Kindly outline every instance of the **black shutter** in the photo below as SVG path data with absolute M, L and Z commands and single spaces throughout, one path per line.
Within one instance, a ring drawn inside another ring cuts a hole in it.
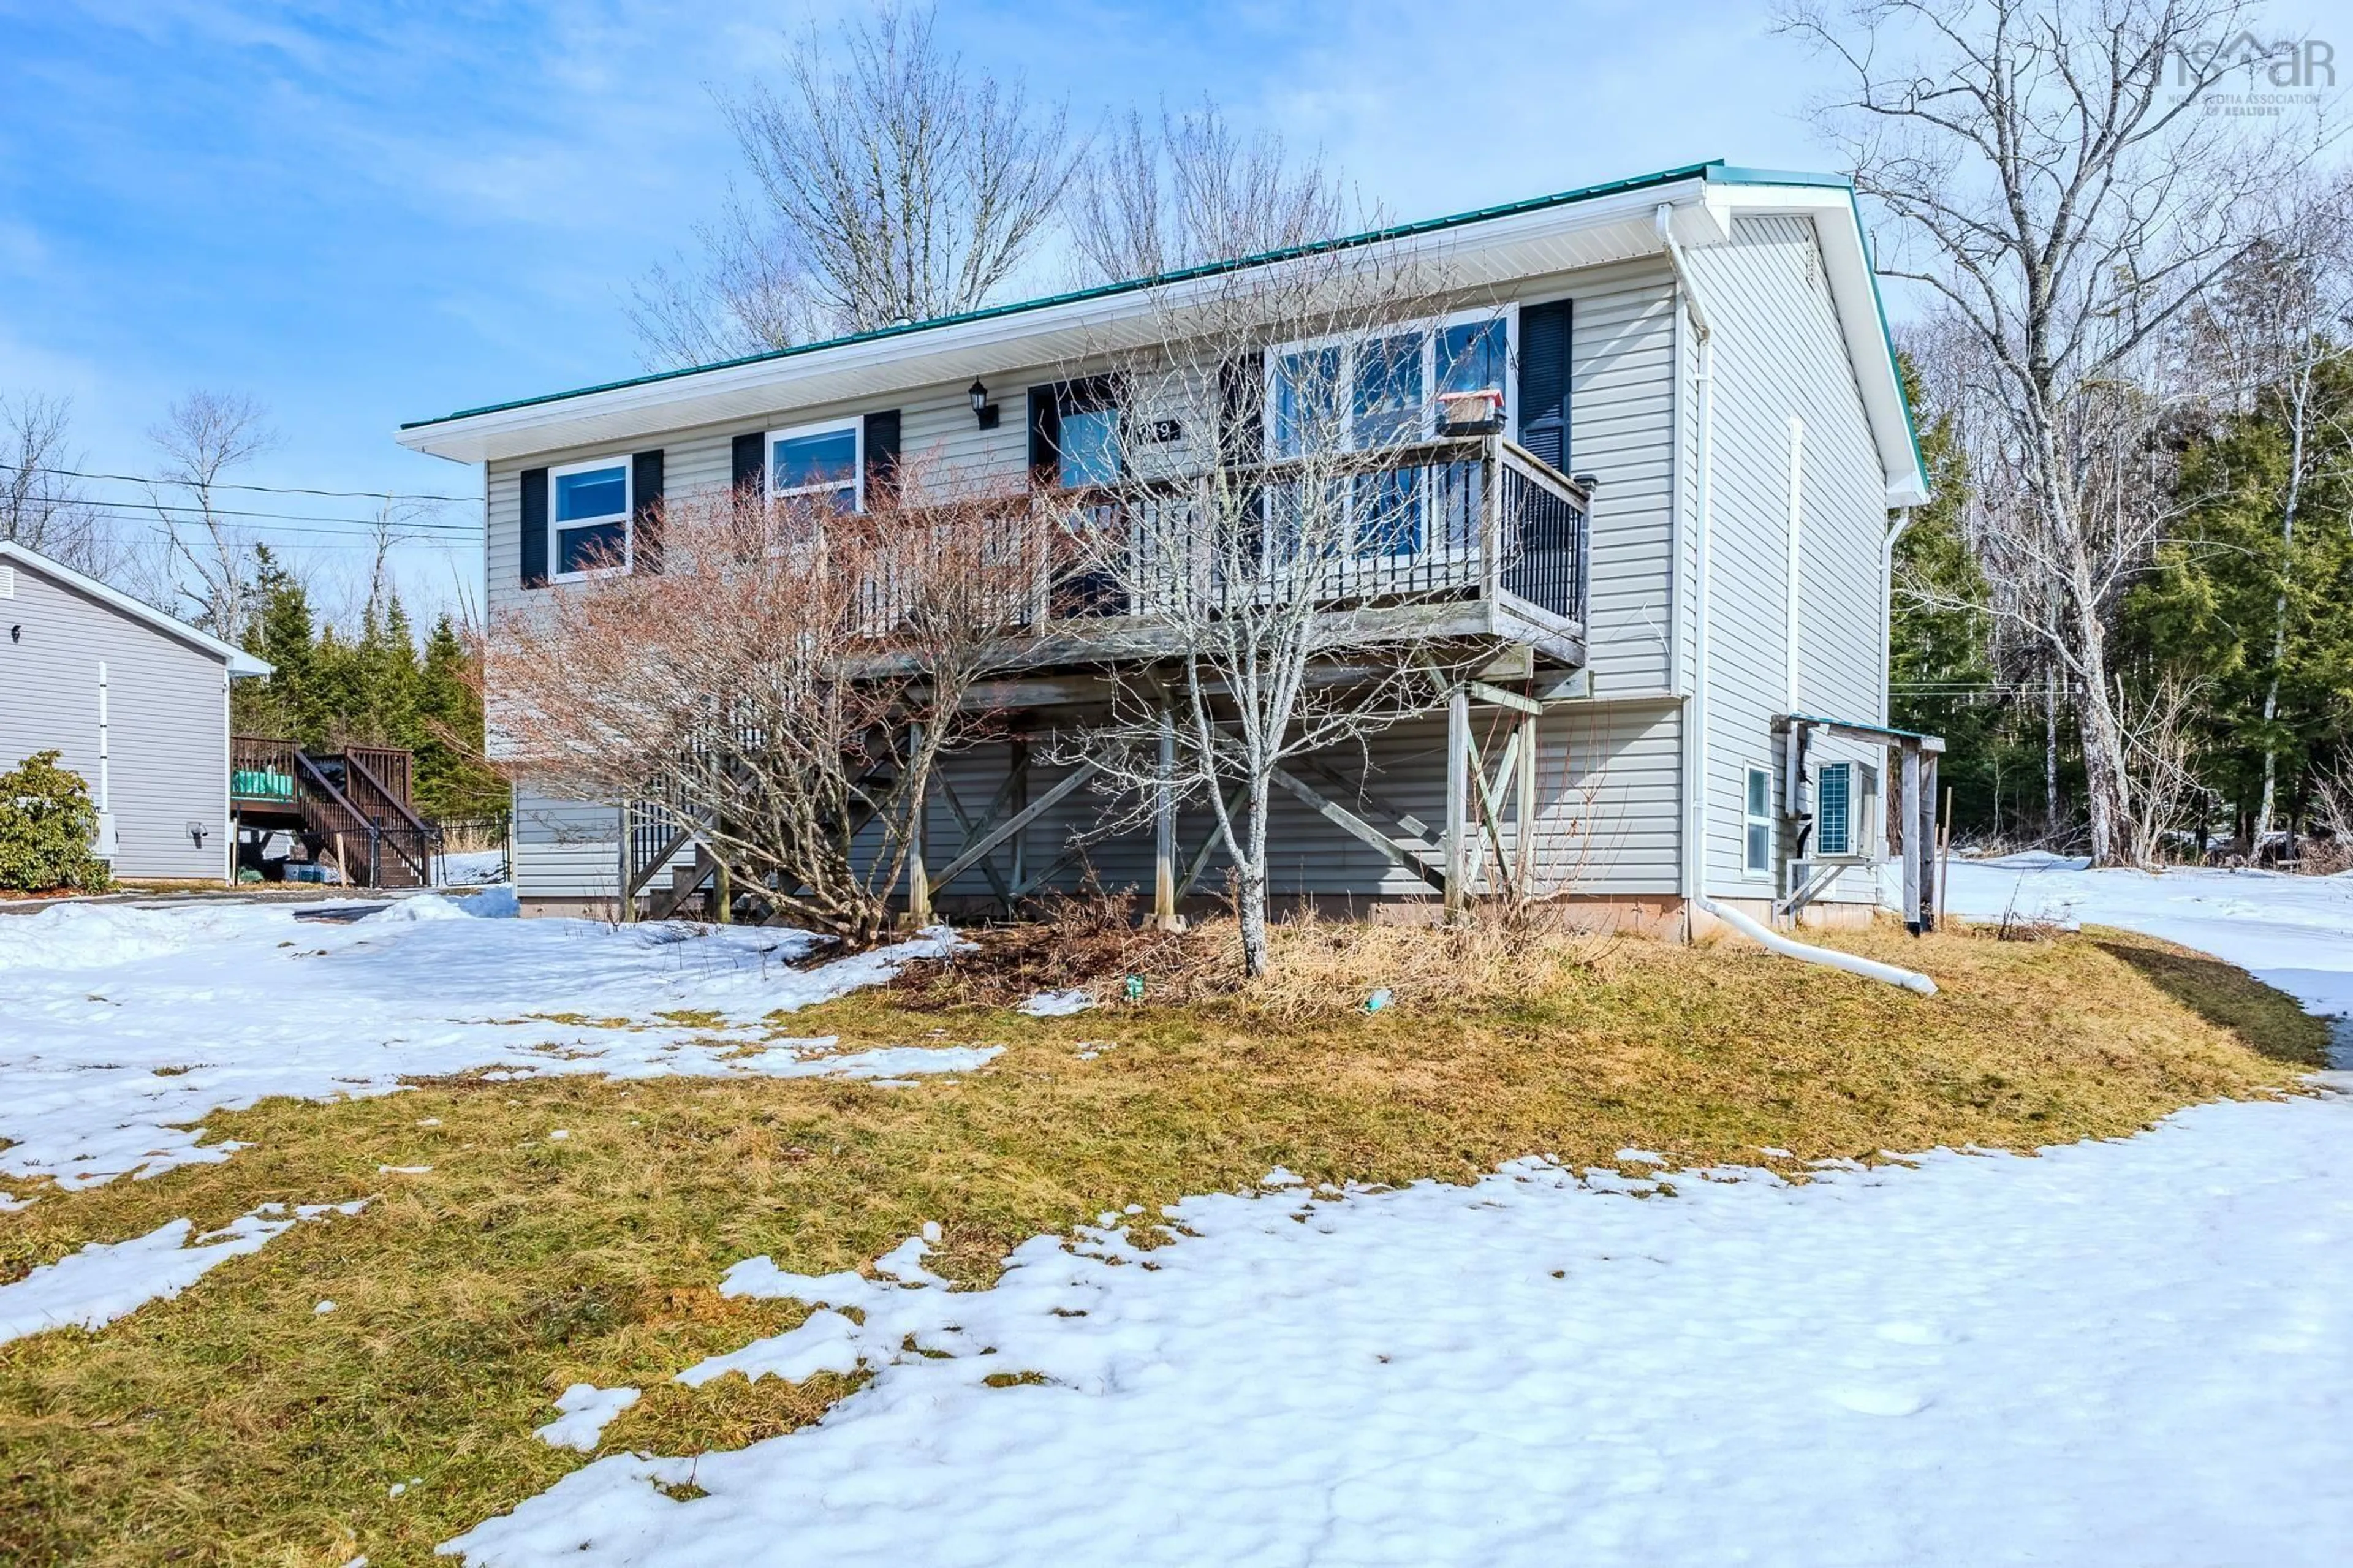
M 1520 313 L 1519 445 L 1557 471 L 1567 473 L 1569 462 L 1570 342 L 1571 302 L 1564 301 L 1523 307 Z
M 526 589 L 544 588 L 548 582 L 549 538 L 549 501 L 548 469 L 540 468 L 523 470 L 520 476 L 521 503 L 521 537 L 520 585 Z
M 659 449 L 634 454 L 631 460 L 631 482 L 633 504 L 632 570 L 657 573 L 662 570 L 662 547 L 664 452 Z
M 1220 371 L 1223 408 L 1219 447 L 1223 461 L 1229 466 L 1253 465 L 1265 460 L 1264 415 L 1264 362 L 1261 354 L 1250 353 L 1225 362 Z
M 866 493 L 871 506 L 879 500 L 886 503 L 895 497 L 901 447 L 901 410 L 893 409 L 868 413 L 863 421 L 863 455 Z
M 748 487 L 755 493 L 765 490 L 765 432 L 753 432 L 734 437 L 733 441 L 732 460 L 732 483 L 739 493 Z
M 1033 484 L 1054 486 L 1060 483 L 1060 401 L 1056 386 L 1047 385 L 1029 389 L 1029 461 Z

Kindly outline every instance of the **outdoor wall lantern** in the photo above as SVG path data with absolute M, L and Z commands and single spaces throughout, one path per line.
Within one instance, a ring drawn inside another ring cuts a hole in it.
M 997 427 L 999 421 L 999 410 L 997 405 L 989 401 L 988 390 L 977 377 L 968 390 L 968 399 L 978 426 L 981 429 L 992 429 Z

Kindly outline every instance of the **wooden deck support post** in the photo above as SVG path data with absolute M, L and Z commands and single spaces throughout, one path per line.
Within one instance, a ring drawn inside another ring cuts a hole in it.
M 1523 902 L 1532 896 L 1537 829 L 1538 749 L 1538 719 L 1534 715 L 1524 715 L 1518 727 L 1519 751 L 1517 761 L 1514 893 Z
M 1468 689 L 1457 685 L 1449 698 L 1446 772 L 1447 795 L 1443 840 L 1444 873 L 1443 889 L 1444 916 L 1450 922 L 1462 918 L 1469 909 L 1472 871 L 1469 817 L 1470 761 L 1472 743 L 1470 728 Z
M 1916 917 L 1915 930 L 1931 932 L 1936 929 L 1938 900 L 1937 808 L 1939 759 L 1936 752 L 1921 750 L 1916 818 L 1907 828 L 1907 845 L 1916 841 L 1920 873 L 1919 903 L 1906 914 Z
M 1916 935 L 1921 931 L 1923 869 L 1927 861 L 1923 832 L 1922 751 L 1916 741 L 1902 743 L 1898 820 L 1902 834 L 1902 910 L 1906 930 Z
M 1030 750 L 1027 736 L 1016 735 L 1010 741 L 1008 809 L 1017 816 L 1029 805 Z M 1024 830 L 1012 835 L 1009 841 L 1010 868 L 1007 883 L 1008 889 L 1023 889 L 1028 879 L 1027 847 L 1029 834 Z M 1005 913 L 1009 920 L 1016 914 L 1014 904 L 1018 893 L 1008 891 Z
M 911 923 L 919 929 L 932 923 L 931 889 L 924 863 L 928 803 L 924 792 L 918 791 L 912 804 L 908 852 L 908 911 Z M 921 726 L 910 726 L 910 757 L 921 747 Z
M 617 819 L 617 906 L 615 917 L 617 923 L 629 923 L 635 918 L 634 869 L 631 861 L 633 809 L 630 801 L 625 797 L 619 804 Z
M 1158 757 L 1154 805 L 1155 859 L 1154 925 L 1165 932 L 1182 929 L 1177 909 L 1176 822 L 1175 782 L 1176 760 L 1175 718 L 1171 710 L 1164 705 L 1158 712 Z

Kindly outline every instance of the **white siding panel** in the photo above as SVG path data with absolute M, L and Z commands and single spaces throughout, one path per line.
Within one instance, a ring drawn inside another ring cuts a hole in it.
M 1745 766 L 1776 762 L 1770 720 L 1788 708 L 1789 419 L 1803 420 L 1799 710 L 1868 723 L 1884 722 L 1881 664 L 1878 550 L 1886 521 L 1883 481 L 1820 268 L 1810 221 L 1799 216 L 1737 219 L 1732 243 L 1691 254 L 1715 331 L 1709 830 L 1711 888 L 1730 894 L 1751 887 L 1741 872 L 1741 794 Z M 1839 896 L 1867 897 L 1862 878 L 1850 878 Z M 1817 757 L 1850 754 L 1825 747 Z
M 1620 270 L 1607 283 L 1586 283 L 1573 295 L 1570 467 L 1597 478 L 1592 522 L 1588 656 L 1598 696 L 1666 689 L 1670 675 L 1672 427 L 1674 399 L 1673 286 L 1671 273 L 1654 269 Z
M 519 785 L 513 794 L 513 879 L 518 898 L 525 902 L 553 899 L 617 900 L 618 885 L 618 811 L 615 806 L 552 798 Z

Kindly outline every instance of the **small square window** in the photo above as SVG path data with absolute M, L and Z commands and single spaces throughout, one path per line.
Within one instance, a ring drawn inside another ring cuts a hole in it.
M 820 502 L 839 512 L 860 510 L 863 494 L 860 421 L 851 421 L 773 432 L 769 437 L 768 493 L 773 500 Z
M 628 566 L 630 486 L 630 467 L 628 460 L 608 458 L 556 469 L 551 473 L 554 574 L 560 578 L 576 578 L 605 571 L 624 570 Z
M 1753 765 L 1746 770 L 1744 805 L 1744 872 L 1750 877 L 1769 877 L 1773 867 L 1775 826 L 1771 814 L 1771 778 L 1768 769 Z

